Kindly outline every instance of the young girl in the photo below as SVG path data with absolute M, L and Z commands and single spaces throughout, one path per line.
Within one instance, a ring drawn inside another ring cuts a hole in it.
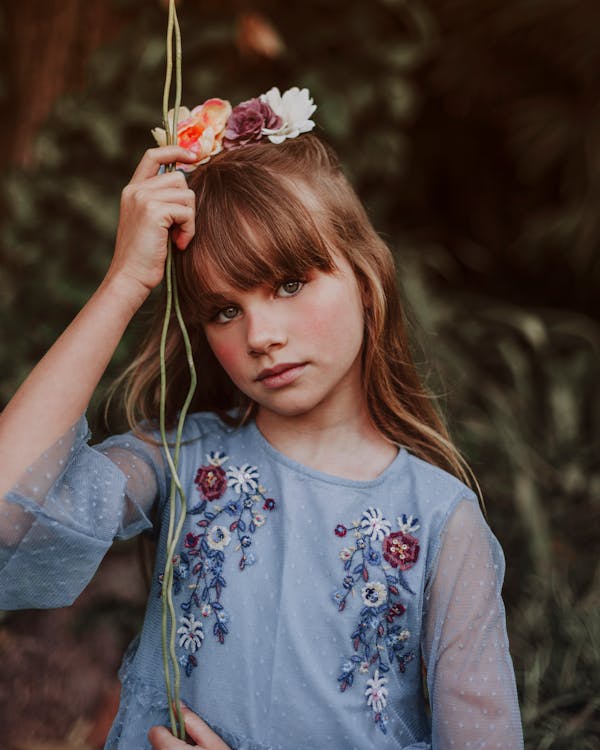
M 192 411 L 185 421 L 179 473 L 187 496 L 187 514 L 174 569 L 177 640 L 187 731 L 197 746 L 213 750 L 437 749 L 521 748 L 523 740 L 501 595 L 504 566 L 502 551 L 483 518 L 462 462 L 416 373 L 410 353 L 391 254 L 372 226 L 330 148 L 312 134 L 291 132 L 286 139 L 259 138 L 222 151 L 195 168 L 188 187 L 182 172 L 162 173 L 161 164 L 193 165 L 199 157 L 177 146 L 148 150 L 123 193 L 114 259 L 96 293 L 27 379 L 0 417 L 0 529 L 0 609 L 68 606 L 88 583 L 113 540 L 151 531 L 158 540 L 156 567 L 143 628 L 123 659 L 121 704 L 105 748 L 173 750 L 186 745 L 170 733 L 161 657 L 161 573 L 164 569 L 170 475 L 158 436 L 160 309 L 149 337 L 127 374 L 126 404 L 132 430 L 91 448 L 84 410 L 131 317 L 162 279 L 168 231 L 175 241 L 177 283 L 200 380 Z M 189 386 L 185 350 L 175 321 L 167 344 L 167 416 L 173 426 Z

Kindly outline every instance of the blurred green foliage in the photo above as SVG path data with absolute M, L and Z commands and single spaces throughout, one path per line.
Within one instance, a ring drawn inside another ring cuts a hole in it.
M 401 283 L 427 353 L 422 368 L 449 413 L 452 426 L 483 488 L 491 525 L 504 547 L 507 560 L 505 599 L 528 748 L 592 750 L 599 747 L 600 643 L 597 536 L 600 503 L 599 300 L 600 280 L 599 244 L 600 132 L 598 126 L 600 27 L 596 0 L 503 0 L 373 0 L 311 0 L 297 5 L 264 0 L 252 6 L 271 21 L 285 43 L 284 54 L 274 59 L 239 52 L 232 9 L 214 4 L 182 3 L 180 13 L 184 46 L 184 103 L 190 107 L 215 94 L 236 103 L 272 87 L 309 86 L 317 104 L 318 132 L 335 146 L 376 225 L 397 252 Z M 1 402 L 7 401 L 23 378 L 94 289 L 108 265 L 118 216 L 119 196 L 143 150 L 152 144 L 148 130 L 161 122 L 165 15 L 158 3 L 119 0 L 133 20 L 114 43 L 101 49 L 90 64 L 86 91 L 60 100 L 36 144 L 36 168 L 4 174 L 2 199 L 5 209 L 0 248 Z M 109 376 L 127 361 L 139 328 L 135 322 L 115 357 Z

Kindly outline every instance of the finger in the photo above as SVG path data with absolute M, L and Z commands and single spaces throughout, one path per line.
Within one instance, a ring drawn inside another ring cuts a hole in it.
M 164 146 L 148 149 L 143 156 L 138 165 L 130 182 L 139 182 L 148 178 L 156 175 L 161 165 L 166 165 L 176 162 L 182 162 L 188 164 L 192 164 L 198 162 L 198 156 L 192 152 L 181 147 L 172 145 L 174 146 Z
M 195 193 L 190 190 L 182 190 L 178 188 L 170 187 L 159 189 L 147 190 L 145 185 L 143 189 L 139 189 L 135 199 L 141 204 L 145 202 L 159 202 L 167 204 L 175 204 L 191 208 L 195 208 Z
M 154 750 L 181 750 L 190 746 L 185 743 L 185 742 L 173 736 L 170 730 L 163 726 L 157 726 L 159 725 L 151 727 L 147 734 L 147 737 Z
M 193 207 L 178 205 L 180 204 L 160 204 L 155 207 L 157 217 L 161 212 L 160 225 L 165 229 L 175 228 L 177 237 L 177 246 L 181 249 L 185 248 L 195 233 L 195 211 Z M 153 206 L 149 204 L 149 210 L 152 214 Z
M 229 746 L 196 714 L 189 709 L 182 707 L 186 731 L 190 738 L 198 745 L 206 750 L 230 750 Z

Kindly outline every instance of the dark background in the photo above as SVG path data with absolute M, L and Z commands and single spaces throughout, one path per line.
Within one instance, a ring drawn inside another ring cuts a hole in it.
M 403 294 L 412 312 L 416 356 L 482 486 L 491 526 L 503 545 L 508 565 L 504 596 L 528 750 L 588 750 L 600 748 L 600 653 L 598 529 L 600 502 L 600 365 L 600 4 L 595 0 L 314 0 L 287 4 L 272 0 L 181 0 L 179 10 L 184 46 L 184 104 L 191 107 L 214 95 L 238 103 L 272 87 L 308 86 L 317 104 L 317 132 L 334 145 L 378 229 L 395 251 Z M 0 40 L 2 47 L 0 145 L 0 407 L 6 403 L 30 369 L 94 290 L 109 264 L 116 225 L 119 196 L 143 150 L 152 144 L 149 129 L 161 123 L 167 3 L 156 0 L 47 0 L 1 1 Z M 91 585 L 71 609 L 0 614 L 0 745 L 11 750 L 90 750 L 101 747 L 119 695 L 116 674 L 121 654 L 141 622 L 145 590 L 136 541 L 115 546 Z M 119 349 L 89 414 L 96 440 L 106 434 L 99 407 L 103 388 L 128 360 L 145 316 L 142 310 Z

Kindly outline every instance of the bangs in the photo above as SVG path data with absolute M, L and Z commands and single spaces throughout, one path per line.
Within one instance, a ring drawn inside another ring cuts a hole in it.
M 313 269 L 329 272 L 335 269 L 332 254 L 317 223 L 319 212 L 315 197 L 304 183 L 295 184 L 261 167 L 246 163 L 241 170 L 237 164 L 221 161 L 200 172 L 193 188 L 197 193 L 196 234 L 185 252 L 180 255 L 184 284 L 195 298 L 194 305 L 201 315 L 202 301 L 214 291 L 210 283 L 215 277 L 240 290 L 247 290 L 265 283 L 277 284 L 287 279 L 300 278 Z M 194 278 L 195 295 L 187 283 Z

